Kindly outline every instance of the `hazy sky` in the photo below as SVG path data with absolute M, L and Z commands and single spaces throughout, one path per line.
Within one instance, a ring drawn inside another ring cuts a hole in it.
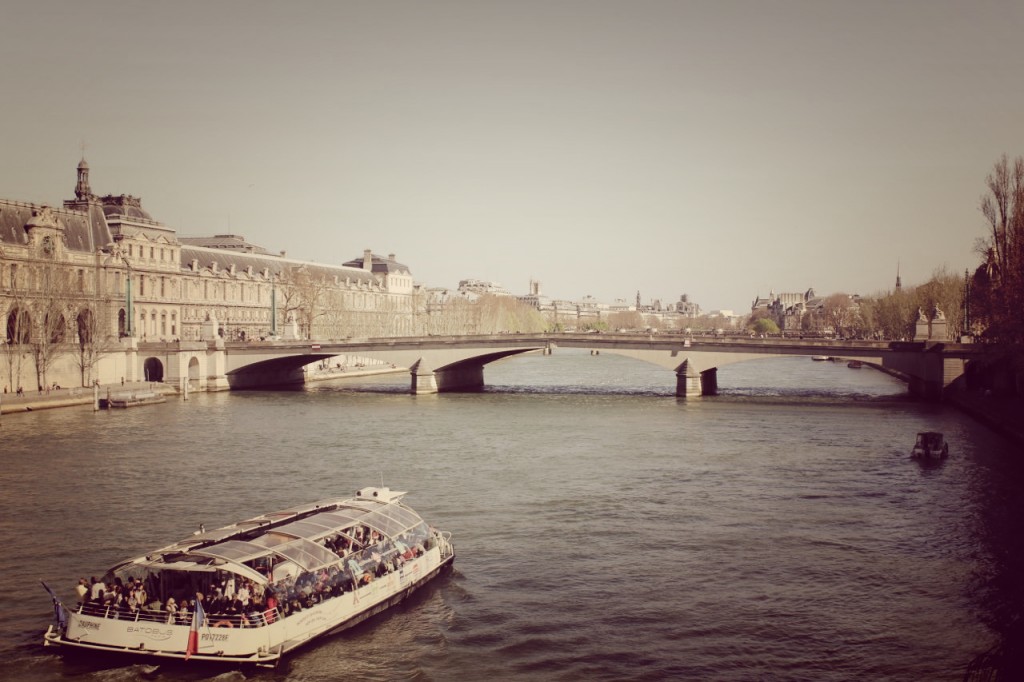
M 0 197 L 54 204 L 72 196 L 83 140 L 94 192 L 138 195 L 152 216 L 187 236 L 233 233 L 294 258 L 341 264 L 370 248 L 409 265 L 417 282 L 451 287 L 464 278 L 489 279 L 524 294 L 532 277 L 552 296 L 676 300 L 685 292 L 705 309 L 748 310 L 754 295 L 786 291 L 873 293 L 891 288 L 900 261 L 904 284 L 921 283 L 943 264 L 956 273 L 978 262 L 972 246 L 985 229 L 978 205 L 986 176 L 1001 155 L 1024 155 L 1024 2 L 923 1 L 587 1 L 145 2 L 6 0 L 0 10 L 0 89 L 2 101 Z

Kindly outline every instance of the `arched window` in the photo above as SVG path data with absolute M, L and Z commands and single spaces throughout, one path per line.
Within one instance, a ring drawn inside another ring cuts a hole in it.
M 78 314 L 77 321 L 78 341 L 81 346 L 85 346 L 91 344 L 93 339 L 93 318 L 91 310 L 85 309 Z
M 44 322 L 46 333 L 49 343 L 54 344 L 62 343 L 65 340 L 67 323 L 63 315 L 58 313 L 52 315 L 48 314 L 44 317 Z
M 7 318 L 6 331 L 6 342 L 10 344 L 26 344 L 30 342 L 31 336 L 30 332 L 31 328 L 31 316 L 25 311 L 17 307 L 12 309 Z

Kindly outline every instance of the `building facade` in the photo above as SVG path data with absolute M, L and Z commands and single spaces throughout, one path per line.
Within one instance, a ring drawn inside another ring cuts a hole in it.
M 211 335 L 230 341 L 272 337 L 331 339 L 367 336 L 413 335 L 420 294 L 408 267 L 396 261 L 394 253 L 384 257 L 365 250 L 362 256 L 338 266 L 294 260 L 251 244 L 236 234 L 193 239 L 178 236 L 176 230 L 153 219 L 142 207 L 141 199 L 127 195 L 97 195 L 92 192 L 87 161 L 78 163 L 75 196 L 59 207 L 0 200 L 0 319 L 4 326 L 0 339 L 0 384 L 12 392 L 18 386 L 83 385 L 111 379 L 102 375 L 128 338 L 141 342 L 210 340 Z

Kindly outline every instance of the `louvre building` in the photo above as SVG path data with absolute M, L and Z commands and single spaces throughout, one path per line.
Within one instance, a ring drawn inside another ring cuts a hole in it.
M 237 235 L 218 235 L 208 238 L 178 238 L 176 230 L 153 219 L 135 196 L 92 194 L 86 160 L 79 162 L 74 196 L 60 208 L 0 199 L 0 307 L 5 333 L 0 335 L 0 358 L 7 357 L 0 383 L 6 384 L 15 356 L 32 355 L 28 362 L 43 362 L 49 373 L 66 376 L 77 362 L 77 373 L 88 383 L 84 354 L 114 351 L 127 339 L 145 342 L 205 340 L 211 332 L 228 342 L 272 337 L 330 339 L 411 335 L 419 290 L 408 268 L 395 260 L 394 254 L 383 257 L 366 250 L 361 256 L 337 266 L 293 260 L 254 245 Z M 77 361 L 48 355 L 77 355 Z M 18 368 L 20 376 L 40 374 Z

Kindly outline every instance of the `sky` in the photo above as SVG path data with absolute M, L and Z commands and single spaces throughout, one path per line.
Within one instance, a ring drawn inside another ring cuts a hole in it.
M 184 237 L 231 233 L 292 258 L 339 265 L 369 249 L 408 265 L 417 283 L 451 288 L 467 277 L 498 282 L 514 293 L 526 293 L 531 278 L 552 298 L 673 302 L 685 294 L 703 308 L 748 311 L 752 300 L 771 291 L 874 294 L 892 289 L 898 267 L 905 286 L 924 283 L 938 267 L 957 273 L 978 263 L 975 242 L 986 230 L 978 205 L 989 172 L 1002 155 L 1024 156 L 1024 3 L 1017 1 L 594 0 L 281 2 L 218 0 L 159 2 L 5 0 L 0 43 L 0 198 L 56 205 L 73 195 L 76 165 L 84 152 L 94 193 L 141 196 L 144 209 Z

